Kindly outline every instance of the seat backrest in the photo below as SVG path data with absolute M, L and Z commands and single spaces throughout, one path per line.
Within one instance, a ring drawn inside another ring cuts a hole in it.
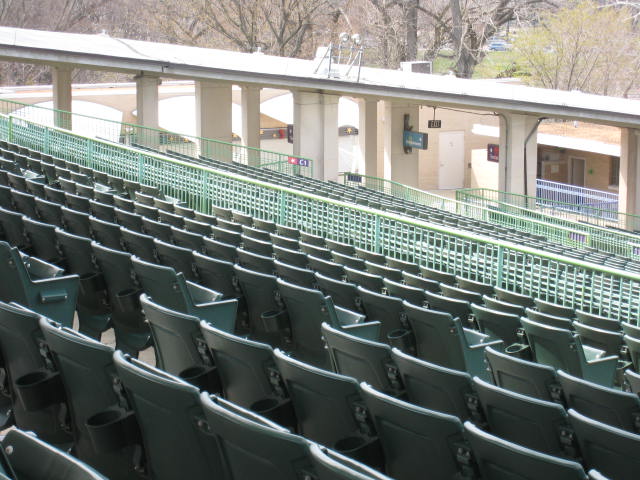
M 511 303 L 503 301 L 493 297 L 487 295 L 483 295 L 483 300 L 484 306 L 490 309 L 516 315 L 520 317 L 525 315 L 525 307 Z
M 141 429 L 147 460 L 147 466 L 151 477 L 158 480 L 182 478 L 196 479 L 223 478 L 223 470 L 220 452 L 215 440 L 201 430 L 203 414 L 198 389 L 176 377 L 124 355 L 117 350 L 114 354 L 114 362 L 117 372 L 126 392 L 128 400 L 135 412 Z
M 603 316 L 579 310 L 576 310 L 575 313 L 576 319 L 583 324 L 606 330 L 612 331 L 616 332 L 620 330 L 620 322 L 617 320 Z
M 571 319 L 563 317 L 558 317 L 554 315 L 531 309 L 527 307 L 525 311 L 527 318 L 536 322 L 558 328 L 571 329 L 573 328 Z
M 235 284 L 235 273 L 232 262 L 217 259 L 194 251 L 193 254 L 194 263 L 197 269 L 200 278 L 201 284 L 208 288 L 223 294 L 224 298 L 233 298 L 238 297 L 240 293 Z
M 154 242 L 159 261 L 163 265 L 171 267 L 177 272 L 182 273 L 185 279 L 196 282 L 200 280 L 194 267 L 192 250 L 187 248 L 180 247 L 157 239 L 155 239 Z
M 274 271 L 273 258 L 268 256 L 257 254 L 246 250 L 242 248 L 237 248 L 236 251 L 239 265 L 254 271 L 266 274 L 272 274 Z
M 23 220 L 23 226 L 25 234 L 29 240 L 35 256 L 44 261 L 60 265 L 64 265 L 64 260 L 57 248 L 57 239 L 55 233 L 56 225 L 47 224 L 25 217 Z
M 507 290 L 503 288 L 498 287 L 494 287 L 494 289 L 496 296 L 499 300 L 517 305 L 524 307 L 534 307 L 535 305 L 533 298 L 531 296 Z
M 309 443 L 309 449 L 314 470 L 319 480 L 392 480 L 380 472 L 369 467 L 360 462 L 314 443 Z
M 397 282 L 395 282 L 385 278 L 383 281 L 388 294 L 391 296 L 397 297 L 410 303 L 419 306 L 423 306 L 426 300 L 424 289 L 416 287 Z
M 40 320 L 40 326 L 48 346 L 62 375 L 72 418 L 74 429 L 74 454 L 110 478 L 135 479 L 137 475 L 133 468 L 133 447 L 124 447 L 119 451 L 108 451 L 96 449 L 90 437 L 88 422 L 108 409 L 119 410 L 126 409 L 127 405 L 122 404 L 113 387 L 116 376 L 113 360 L 113 348 L 67 328 L 62 327 L 43 317 Z
M 292 401 L 298 423 L 298 431 L 307 438 L 319 442 L 332 448 L 341 440 L 358 435 L 361 426 L 356 422 L 354 413 L 357 406 L 361 404 L 358 383 L 355 379 L 327 371 L 289 357 L 276 348 L 274 352 L 275 362 Z
M 334 369 L 338 373 L 355 378 L 360 381 L 365 381 L 376 389 L 395 396 L 400 395 L 404 390 L 401 381 L 391 358 L 391 348 L 386 344 L 360 338 L 333 327 L 326 323 L 322 323 L 322 334 L 327 344 Z
M 0 473 L 0 478 L 36 479 L 61 480 L 106 480 L 110 477 L 105 477 L 89 466 L 69 454 L 54 447 L 30 433 L 14 428 L 9 431 L 2 441 L 2 448 L 7 452 L 6 457 L 15 476 L 4 476 Z
M 185 297 L 186 284 L 183 276 L 170 267 L 150 263 L 133 256 L 132 261 L 133 269 L 143 289 L 149 298 L 167 308 L 181 312 L 188 313 L 188 306 Z
M 561 404 L 537 399 L 501 388 L 474 377 L 474 385 L 488 423 L 492 433 L 501 438 L 540 452 L 558 456 L 565 456 L 562 441 L 567 437 L 561 437 L 561 429 L 567 427 L 567 414 Z
M 547 480 L 585 480 L 586 476 L 582 466 L 576 462 L 545 454 L 516 444 L 485 432 L 467 420 L 464 425 L 465 433 L 473 452 L 483 478 L 493 479 L 498 478 L 505 480 L 537 480 L 543 478 Z
M 456 416 L 462 420 L 468 419 L 476 414 L 469 407 L 478 403 L 473 401 L 475 397 L 471 376 L 466 372 L 455 370 L 421 360 L 394 348 L 392 352 L 392 359 L 403 383 L 408 401 L 422 407 Z
M 640 399 L 638 395 L 607 387 L 579 378 L 559 370 L 557 374 L 567 406 L 593 419 L 621 429 L 636 433 L 640 432 Z
M 224 453 L 224 461 L 229 473 L 227 478 L 240 479 L 263 478 L 285 480 L 297 480 L 307 477 L 311 468 L 308 450 L 308 442 L 303 438 L 276 427 L 255 417 L 240 413 L 240 409 L 225 408 L 221 401 L 202 393 L 201 400 L 205 417 L 212 432 Z
M 345 274 L 348 281 L 358 285 L 370 291 L 380 293 L 384 287 L 383 278 L 379 275 L 370 273 L 345 266 Z
M 315 275 L 318 288 L 326 295 L 331 297 L 335 305 L 351 310 L 356 311 L 361 310 L 358 291 L 356 285 L 352 283 L 334 279 L 316 271 Z
M 19 388 L 35 386 L 37 382 L 56 376 L 56 372 L 46 362 L 40 351 L 43 341 L 43 337 L 39 323 L 41 316 L 16 304 L 0 303 L 0 349 L 2 353 L 3 365 L 8 378 L 8 387 L 11 395 L 16 426 L 24 430 L 38 432 L 42 439 L 49 442 L 62 444 L 71 440 L 69 435 L 62 429 L 58 416 L 61 412 L 60 399 L 52 397 L 44 397 L 45 391 L 39 395 L 42 399 L 41 408 L 35 409 L 23 402 L 18 392 Z
M 450 368 L 466 371 L 466 364 L 462 347 L 461 338 L 464 334 L 459 319 L 452 317 L 449 313 L 423 308 L 404 302 L 404 307 L 408 321 L 415 336 L 416 346 L 416 356 L 426 361 Z
M 460 319 L 464 326 L 467 326 L 467 319 L 471 313 L 470 302 L 466 300 L 457 299 L 448 297 L 428 291 L 425 291 L 425 297 L 430 309 L 449 313 L 449 314 Z
M 385 463 L 385 472 L 392 477 L 410 480 L 424 478 L 425 472 L 434 478 L 458 478 L 460 469 L 456 457 L 457 446 L 464 441 L 462 423 L 457 417 L 427 409 L 396 399 L 377 391 L 362 382 L 361 389 L 364 401 L 377 429 L 384 453 Z
M 236 246 L 206 237 L 203 238 L 204 246 L 204 250 L 205 254 L 218 259 L 227 261 L 235 263 L 237 259 L 237 255 Z
M 637 373 L 630 369 L 628 369 L 624 372 L 625 380 L 629 386 L 631 392 L 636 394 L 640 394 L 640 374 Z
M 532 321 L 522 317 L 521 322 L 526 333 L 530 345 L 533 351 L 536 361 L 542 364 L 549 365 L 557 369 L 563 370 L 575 375 L 582 376 L 582 365 L 581 365 L 578 351 L 579 345 L 573 333 L 569 330 L 552 327 Z
M 157 262 L 157 256 L 155 248 L 154 238 L 152 237 L 124 227 L 120 227 L 123 246 L 127 249 L 126 250 L 137 257 L 149 262 Z
M 122 249 L 122 240 L 120 228 L 119 224 L 103 221 L 95 217 L 91 216 L 89 220 L 94 239 L 99 243 L 109 248 L 118 250 Z
M 620 353 L 620 349 L 624 342 L 623 339 L 623 334 L 620 332 L 615 332 L 587 325 L 577 321 L 573 321 L 573 327 L 575 331 L 580 337 L 581 343 L 604 351 L 608 355 L 614 355 L 618 356 Z
M 499 311 L 490 309 L 480 305 L 475 304 L 471 304 L 471 310 L 482 332 L 491 336 L 503 340 L 506 346 L 519 342 L 517 331 L 521 326 L 519 316 Z
M 330 365 L 329 358 L 322 339 L 321 328 L 322 323 L 327 322 L 334 327 L 338 325 L 334 306 L 330 299 L 326 297 L 318 290 L 300 287 L 278 278 L 277 283 L 280 297 L 286 308 L 290 323 L 292 344 L 290 350 L 295 357 L 315 365 L 326 367 Z
M 144 314 L 151 327 L 157 366 L 168 373 L 179 376 L 186 370 L 193 367 L 205 365 L 211 366 L 212 362 L 205 363 L 206 357 L 199 353 L 197 342 L 200 337 L 200 319 L 196 317 L 166 308 L 150 299 L 146 294 L 141 294 L 140 300 Z
M 511 356 L 490 347 L 486 347 L 485 352 L 494 383 L 503 388 L 535 398 L 548 401 L 559 401 L 561 394 L 554 367 L 524 360 Z
M 293 284 L 307 288 L 315 288 L 315 276 L 313 271 L 306 268 L 297 267 L 275 259 L 274 265 L 277 276 L 282 279 Z
M 364 311 L 367 316 L 367 321 L 381 321 L 380 339 L 386 340 L 392 331 L 407 328 L 405 317 L 405 310 L 402 298 L 384 295 L 364 288 L 359 286 L 357 289 Z
M 638 471 L 640 471 L 640 436 L 605 424 L 585 416 L 572 409 L 568 409 L 569 417 L 577 438 L 584 463 L 590 468 L 594 468 L 607 477 L 618 480 L 630 480 L 637 479 Z
M 575 317 L 575 311 L 573 308 L 565 306 L 535 298 L 534 303 L 537 309 L 541 312 L 560 317 L 569 318 L 571 319 Z
M 276 370 L 271 346 L 240 337 L 218 329 L 206 322 L 202 321 L 200 326 L 203 337 L 208 346 L 215 361 L 225 398 L 245 408 L 250 408 L 258 402 L 267 398 L 273 398 L 276 393 L 269 379 Z

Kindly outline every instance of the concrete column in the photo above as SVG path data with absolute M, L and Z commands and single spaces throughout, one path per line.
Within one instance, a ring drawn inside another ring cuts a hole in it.
M 134 77 L 136 81 L 136 95 L 137 117 L 137 124 L 151 128 L 159 128 L 158 101 L 158 88 L 161 82 L 160 77 L 143 74 L 139 74 Z
M 72 86 L 71 79 L 73 69 L 68 67 L 58 66 L 52 67 L 53 91 L 53 109 L 62 110 L 68 112 L 72 112 Z M 54 126 L 71 130 L 72 126 L 72 115 L 56 112 L 54 116 Z
M 338 96 L 308 92 L 294 91 L 294 143 L 293 147 L 294 155 L 310 158 L 313 162 L 315 178 L 326 180 L 337 180 L 338 168 Z
M 619 211 L 635 215 L 640 215 L 640 130 L 636 129 L 621 128 L 621 151 L 619 171 Z M 637 231 L 640 225 L 627 225 L 627 227 Z
M 197 136 L 229 143 L 232 143 L 232 85 L 227 83 L 208 81 L 196 81 L 195 86 L 196 112 L 196 126 Z M 232 157 L 232 147 L 223 147 L 210 142 L 201 142 L 201 154 L 207 156 L 215 156 L 218 160 L 231 161 Z
M 361 158 L 360 164 L 364 163 L 364 175 L 377 177 L 378 173 L 378 150 L 377 146 L 378 116 L 378 101 L 375 99 L 368 98 L 358 100 L 359 112 L 359 122 L 358 139 Z
M 499 165 L 499 190 L 519 194 L 526 194 L 535 198 L 536 192 L 537 154 L 537 133 L 532 134 L 526 145 L 526 155 L 525 151 L 525 140 L 536 126 L 538 117 L 507 113 L 500 116 Z M 525 154 L 526 156 L 526 183 L 527 187 L 525 189 Z
M 419 150 L 414 148 L 411 153 L 405 153 L 403 146 L 404 114 L 410 114 L 410 123 L 416 132 L 419 128 L 419 106 L 411 103 L 385 101 L 384 130 L 384 178 L 417 188 L 419 184 Z
M 260 149 L 260 88 L 252 86 L 241 86 L 242 131 L 242 138 L 244 146 Z M 249 165 L 258 166 L 260 162 L 259 152 L 254 150 L 249 150 L 248 155 L 248 161 Z

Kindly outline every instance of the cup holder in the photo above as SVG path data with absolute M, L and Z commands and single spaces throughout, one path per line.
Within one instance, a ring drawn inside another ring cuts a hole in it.
M 513 343 L 505 348 L 504 353 L 510 356 L 524 360 L 532 360 L 532 354 L 530 346 L 526 344 L 520 343 Z
M 63 384 L 60 377 L 59 372 L 44 371 L 36 371 L 23 375 L 16 380 L 16 393 L 26 411 L 35 411 L 43 409 L 56 404 L 62 403 L 65 399 Z
M 383 466 L 381 461 L 382 457 L 382 452 L 379 440 L 375 437 L 370 438 L 361 436 L 350 436 L 338 440 L 334 445 L 333 449 L 344 455 L 366 464 L 374 468 L 382 468 Z
M 257 401 L 250 405 L 250 410 L 258 414 L 263 416 L 276 423 L 291 430 L 295 430 L 296 424 L 295 416 L 290 399 L 280 399 L 273 397 L 269 397 Z
M 390 346 L 397 348 L 403 352 L 411 354 L 415 354 L 415 340 L 412 331 L 407 329 L 394 329 L 387 334 L 387 339 Z
M 140 442 L 140 431 L 134 413 L 130 411 L 125 411 L 117 409 L 108 409 L 95 414 L 87 419 L 85 425 L 92 443 L 95 451 L 102 452 L 109 452 L 118 450 L 126 446 Z
M 178 376 L 187 382 L 197 387 L 202 391 L 206 391 L 213 394 L 219 394 L 222 390 L 220 379 L 218 374 L 217 367 L 213 366 L 196 365 L 188 368 L 180 372 Z
M 141 306 L 140 304 L 139 297 L 141 293 L 141 290 L 133 289 L 127 289 L 122 291 L 121 291 L 116 294 L 116 302 L 117 306 L 120 311 L 125 312 L 131 311 L 140 310 Z

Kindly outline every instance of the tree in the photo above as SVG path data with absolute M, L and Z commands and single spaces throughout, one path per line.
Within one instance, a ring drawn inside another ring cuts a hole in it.
M 521 54 L 531 73 L 530 83 L 552 89 L 573 90 L 610 95 L 627 95 L 631 89 L 639 86 L 640 60 L 638 53 L 640 46 L 640 37 L 634 25 L 632 12 L 626 7 L 606 8 L 590 0 L 585 0 L 572 7 L 565 7 L 552 14 L 545 15 L 538 26 L 521 33 L 515 45 L 517 52 Z

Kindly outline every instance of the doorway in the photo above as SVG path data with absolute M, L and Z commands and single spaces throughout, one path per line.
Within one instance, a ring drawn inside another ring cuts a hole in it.
M 569 183 L 576 186 L 584 187 L 585 183 L 586 163 L 585 158 L 574 157 L 570 157 L 570 174 Z
M 450 132 L 443 132 L 439 133 L 438 170 L 438 179 L 439 189 L 458 189 L 464 187 L 465 170 L 464 165 L 465 158 L 464 151 L 464 131 L 452 131 Z

